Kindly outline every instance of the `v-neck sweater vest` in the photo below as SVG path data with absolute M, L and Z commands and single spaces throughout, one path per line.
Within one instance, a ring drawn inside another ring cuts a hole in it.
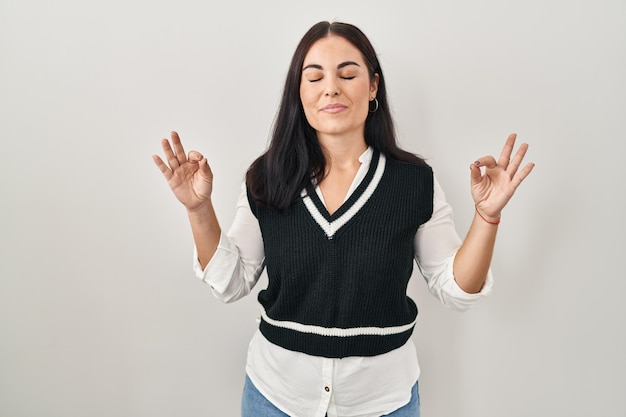
M 372 356 L 388 352 L 403 345 L 411 336 L 417 315 L 417 306 L 405 293 L 413 270 L 414 238 L 418 228 L 431 217 L 433 209 L 433 174 L 431 168 L 387 159 L 375 151 L 367 174 L 352 194 L 336 212 L 330 215 L 314 189 L 307 190 L 283 213 L 257 205 L 249 198 L 250 206 L 259 223 L 263 238 L 268 287 L 257 295 L 262 308 L 260 330 L 269 341 L 290 350 L 323 357 Z

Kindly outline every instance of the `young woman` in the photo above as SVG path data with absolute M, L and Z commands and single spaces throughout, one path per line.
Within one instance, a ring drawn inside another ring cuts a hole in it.
M 433 294 L 448 307 L 462 311 L 490 291 L 492 280 L 489 269 L 501 212 L 524 178 L 533 170 L 532 162 L 519 169 L 528 146 L 523 143 L 513 156 L 516 135 L 510 135 L 497 161 L 491 156 L 482 157 L 470 165 L 471 191 L 475 204 L 475 216 L 464 241 L 459 238 L 452 219 L 452 211 L 430 167 L 421 158 L 398 148 L 386 93 L 383 73 L 371 43 L 357 27 L 344 23 L 319 22 L 303 36 L 293 56 L 269 147 L 250 167 L 229 233 L 222 233 L 212 205 L 212 174 L 206 158 L 195 150 L 187 155 L 176 132 L 161 142 L 167 165 L 158 155 L 153 158 L 174 193 L 187 210 L 195 243 L 195 272 L 211 286 L 216 297 L 228 303 L 249 294 L 265 268 L 269 286 L 260 292 L 261 323 L 249 346 L 242 409 L 243 416 L 419 416 L 419 366 L 411 336 L 417 315 L 416 304 L 405 294 L 415 261 Z

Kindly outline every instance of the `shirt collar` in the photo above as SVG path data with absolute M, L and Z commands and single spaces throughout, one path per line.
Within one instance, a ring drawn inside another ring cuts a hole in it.
M 371 161 L 373 154 L 373 149 L 371 146 L 367 146 L 369 147 L 359 156 L 359 162 L 362 164 L 366 164 L 368 165 Z

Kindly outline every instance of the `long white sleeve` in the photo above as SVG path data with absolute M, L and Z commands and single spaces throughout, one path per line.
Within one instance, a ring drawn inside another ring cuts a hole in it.
M 205 282 L 210 285 L 215 296 L 223 302 L 230 302 L 235 301 L 249 294 L 252 289 L 256 284 L 263 270 L 265 257 L 262 237 L 258 221 L 251 211 L 247 198 L 245 186 L 238 200 L 235 216 L 232 225 L 226 234 L 222 233 L 216 252 L 203 271 L 198 260 L 196 249 L 194 247 L 193 269 L 196 275 Z
M 485 284 L 479 293 L 473 294 L 466 293 L 459 287 L 454 278 L 453 268 L 454 258 L 462 242 L 456 231 L 451 207 L 447 202 L 443 191 L 435 177 L 434 190 L 434 200 L 433 213 L 431 219 L 420 227 L 415 238 L 415 259 L 420 270 L 428 285 L 429 291 L 442 302 L 445 306 L 458 311 L 466 311 L 476 300 L 492 292 L 493 279 L 490 269 Z

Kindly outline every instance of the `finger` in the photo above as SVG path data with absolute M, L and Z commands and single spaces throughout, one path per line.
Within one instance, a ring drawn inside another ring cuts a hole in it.
M 171 170 L 163 161 L 159 156 L 155 155 L 152 156 L 153 160 L 157 166 L 164 176 L 166 180 L 170 179 L 172 175 L 172 171 Z
M 508 167 L 507 166 L 507 171 L 512 178 L 514 176 L 522 162 L 525 156 L 528 149 L 528 144 L 525 143 L 520 146 L 515 155 L 511 160 Z
M 515 143 L 517 134 L 511 133 L 508 137 L 503 148 L 497 163 L 506 170 L 510 162 L 511 157 Z
M 174 153 L 176 156 L 179 163 L 179 164 L 183 164 L 187 161 L 185 151 L 179 136 L 177 132 L 173 131 L 172 130 L 171 135 L 172 142 L 174 149 Z
M 513 186 L 515 190 L 522 182 L 532 171 L 535 165 L 535 164 L 531 162 L 526 165 L 518 174 L 514 176 L 511 182 L 512 186 Z
M 203 155 L 200 153 L 196 151 L 193 150 L 189 152 L 188 159 L 189 162 L 199 162 L 203 159 Z
M 489 156 L 484 156 L 476 160 L 474 163 L 477 167 L 495 168 L 497 165 L 495 158 L 493 156 L 487 155 Z
M 166 139 L 162 139 L 161 143 L 164 155 L 171 169 L 175 169 L 179 167 L 181 165 L 180 164 L 176 156 L 173 151 L 169 141 Z

